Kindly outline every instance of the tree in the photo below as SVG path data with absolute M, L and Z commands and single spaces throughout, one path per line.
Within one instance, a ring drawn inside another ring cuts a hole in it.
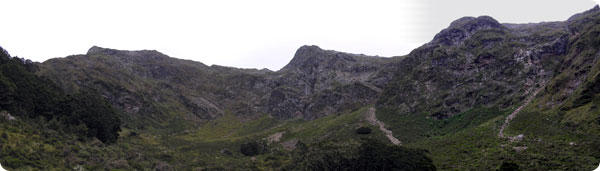
M 353 170 L 408 170 L 436 170 L 436 167 L 432 164 L 432 160 L 425 155 L 426 151 L 415 149 L 411 149 L 400 146 L 392 146 L 385 144 L 373 139 L 363 139 L 359 152 L 359 157 L 353 162 Z
M 240 152 L 246 156 L 254 156 L 263 153 L 264 148 L 265 150 L 264 144 L 253 141 L 252 141 L 240 145 Z
M 497 170 L 502 171 L 519 171 L 520 169 L 518 165 L 514 163 L 510 162 L 503 162 L 499 169 Z
M 51 81 L 32 73 L 37 70 L 37 66 L 32 62 L 23 58 L 11 57 L 5 50 L 0 47 L 0 110 L 4 110 L 8 111 L 12 114 L 19 116 L 33 118 L 44 118 L 48 121 L 56 121 L 60 124 L 52 129 L 63 129 L 68 132 L 75 134 L 81 134 L 81 132 L 86 132 L 84 136 L 95 137 L 106 143 L 111 143 L 116 142 L 121 122 L 111 105 L 96 92 L 81 92 L 74 95 L 67 95 L 55 84 Z
M 361 127 L 359 128 L 355 131 L 357 135 L 358 134 L 370 134 L 372 132 L 371 128 L 367 127 Z
M 95 137 L 105 143 L 113 143 L 117 140 L 121 122 L 111 105 L 97 93 L 89 92 L 84 91 L 74 95 L 69 99 L 65 108 L 70 111 L 68 122 L 73 125 L 78 124 L 81 122 L 86 125 L 87 129 L 87 137 Z
M 367 138 L 361 140 L 360 145 L 356 148 L 350 145 L 330 142 L 323 142 L 313 145 L 307 150 L 298 151 L 293 157 L 291 164 L 285 167 L 284 170 L 401 170 L 436 170 L 436 167 L 432 164 L 432 160 L 426 155 L 426 150 L 412 149 L 394 145 L 389 145 L 373 139 Z

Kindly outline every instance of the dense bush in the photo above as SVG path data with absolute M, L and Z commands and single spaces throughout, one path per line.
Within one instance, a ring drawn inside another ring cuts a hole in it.
M 580 92 L 580 95 L 573 103 L 572 109 L 577 107 L 582 106 L 592 101 L 596 96 L 596 95 L 600 93 L 600 74 L 594 76 L 595 79 L 585 83 L 583 87 L 585 88 Z
M 514 163 L 510 162 L 503 162 L 499 169 L 497 170 L 502 171 L 519 171 L 520 169 L 518 165 Z
M 372 139 L 365 139 L 360 147 L 359 156 L 352 164 L 353 165 L 351 170 L 436 170 L 436 167 L 432 164 L 432 160 L 425 155 L 426 151 L 414 149 L 411 149 L 399 146 L 391 146 Z
M 367 127 L 362 127 L 358 128 L 355 132 L 357 134 L 370 134 L 372 132 L 371 128 Z
M 134 131 L 130 132 L 128 135 L 129 137 L 133 137 L 138 136 L 138 133 Z
M 261 154 L 264 149 L 264 148 L 261 143 L 255 142 L 256 141 L 252 141 L 240 145 L 240 151 L 243 155 L 248 156 L 254 156 L 260 154 Z
M 112 107 L 96 93 L 82 92 L 72 96 L 63 104 L 68 105 L 63 110 L 67 112 L 68 123 L 71 125 L 78 125 L 82 123 L 86 125 L 87 129 L 87 137 L 95 137 L 106 143 L 115 143 L 118 137 L 118 131 L 120 131 L 120 121 Z
M 62 129 L 70 133 L 85 132 L 83 136 L 95 137 L 106 143 L 111 143 L 116 141 L 120 127 L 120 121 L 112 107 L 97 93 L 91 92 L 83 92 L 72 95 L 67 95 L 56 85 L 47 79 L 38 76 L 33 73 L 38 69 L 31 61 L 9 56 L 7 52 L 0 47 L 0 110 L 5 110 L 15 115 L 30 118 L 44 118 L 48 121 L 52 120 L 62 122 L 53 128 Z M 81 124 L 85 125 L 84 130 L 81 130 Z
M 426 155 L 427 152 L 423 150 L 411 149 L 399 146 L 394 146 L 388 145 L 373 139 L 363 139 L 361 143 L 357 148 L 341 145 L 317 145 L 294 155 L 293 164 L 284 168 L 287 170 L 436 170 L 436 167 L 432 164 L 432 160 Z

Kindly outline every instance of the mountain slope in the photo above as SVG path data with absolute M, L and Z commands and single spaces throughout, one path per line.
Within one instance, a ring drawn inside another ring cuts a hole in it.
M 600 141 L 598 137 L 600 111 L 596 108 L 598 93 L 595 87 L 599 56 L 597 42 L 600 38 L 597 33 L 598 19 L 600 10 L 597 6 L 592 9 L 572 17 L 568 21 L 533 24 L 505 24 L 491 28 L 487 19 L 482 26 L 473 26 L 468 24 L 455 30 L 456 22 L 451 25 L 449 29 L 441 32 L 433 41 L 414 51 L 403 60 L 416 67 L 399 71 L 396 80 L 392 81 L 379 101 L 378 115 L 395 132 L 408 132 L 397 136 L 402 142 L 409 141 L 408 146 L 431 150 L 435 165 L 444 170 L 489 170 L 504 164 L 515 164 L 523 169 L 540 170 L 592 170 L 599 161 L 600 154 L 597 148 Z M 511 138 L 497 138 L 498 132 L 502 130 L 507 117 L 515 116 L 504 130 L 504 135 Z M 467 18 L 458 23 L 477 23 L 478 19 Z M 428 116 L 445 119 L 436 121 L 424 118 Z M 470 28 L 484 28 L 472 33 L 467 33 Z M 527 96 L 534 97 L 528 104 Z M 535 89 L 540 91 L 534 96 Z M 455 163 L 466 163 L 459 166 Z M 469 46 L 475 42 L 477 46 Z
M 106 100 L 93 91 L 84 91 L 70 95 L 65 94 L 58 86 L 49 80 L 34 74 L 38 67 L 29 60 L 10 56 L 5 50 L 0 47 L 0 97 L 1 101 L 0 106 L 0 130 L 1 134 L 0 141 L 0 161 L 10 170 L 20 168 L 19 170 L 34 170 L 46 168 L 64 168 L 65 160 L 60 160 L 58 156 L 80 159 L 70 151 L 59 151 L 63 148 L 73 147 L 72 143 L 84 141 L 93 141 L 97 143 L 110 145 L 116 143 L 121 124 L 116 111 L 110 106 Z
M 263 113 L 282 119 L 293 118 L 313 119 L 352 108 L 373 103 L 381 91 L 382 77 L 375 77 L 378 66 L 392 60 L 387 58 L 371 57 L 323 50 L 315 46 L 306 46 L 299 49 L 291 63 L 279 72 L 260 70 L 239 69 L 217 66 L 207 66 L 202 63 L 172 58 L 155 51 L 122 51 L 97 47 L 92 47 L 86 55 L 77 55 L 64 58 L 51 59 L 41 64 L 39 74 L 48 77 L 63 87 L 67 92 L 74 93 L 81 89 L 92 89 L 100 91 L 118 108 L 127 114 L 124 118 L 130 118 L 130 123 L 141 119 L 150 123 L 146 125 L 162 124 L 177 118 L 192 124 L 221 117 L 225 111 L 230 111 L 235 115 L 246 120 L 259 117 Z M 380 79 L 375 83 L 368 82 L 370 79 Z
M 490 17 L 467 18 L 454 21 L 449 27 L 437 34 L 433 41 L 411 52 L 401 64 L 402 68 L 394 79 L 386 88 L 383 96 L 379 100 L 379 105 L 397 107 L 402 113 L 411 113 L 420 112 L 440 119 L 446 118 L 480 105 L 498 105 L 502 107 L 508 107 L 520 103 L 532 89 L 546 81 L 553 75 L 557 65 L 565 54 L 567 34 L 566 26 L 553 29 L 550 33 L 544 32 L 549 26 L 541 24 L 528 33 L 518 28 L 512 29 L 499 23 Z M 537 34 L 544 35 L 540 36 L 531 36 Z

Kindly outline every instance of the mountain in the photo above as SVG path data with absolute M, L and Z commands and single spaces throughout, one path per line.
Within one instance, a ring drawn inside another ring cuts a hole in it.
M 402 62 L 402 66 L 378 100 L 378 114 L 394 132 L 403 132 L 397 137 L 402 141 L 408 141 L 417 147 L 428 149 L 434 153 L 433 160 L 445 160 L 435 165 L 442 169 L 490 170 L 489 166 L 472 163 L 456 166 L 455 162 L 479 161 L 496 162 L 500 159 L 508 159 L 527 169 L 552 169 L 567 170 L 575 168 L 590 170 L 595 166 L 581 166 L 585 163 L 598 163 L 598 153 L 594 146 L 598 145 L 599 112 L 596 108 L 598 95 L 595 88 L 600 63 L 596 43 L 599 39 L 598 34 L 599 8 L 597 7 L 572 17 L 568 21 L 530 24 L 499 24 L 489 17 L 463 18 L 452 23 L 449 28 L 443 30 L 430 42 L 412 51 Z
M 3 151 L 13 151 L 0 154 L 0 162 L 10 168 L 21 169 L 75 168 L 80 169 L 175 170 L 361 170 L 368 168 L 378 170 L 406 169 L 411 170 L 499 170 L 513 168 L 529 170 L 592 170 L 600 160 L 600 87 L 600 8 L 596 6 L 565 21 L 522 24 L 501 23 L 490 16 L 460 18 L 434 36 L 432 40 L 404 56 L 388 57 L 369 56 L 322 49 L 316 46 L 301 46 L 289 63 L 278 71 L 233 68 L 174 58 L 153 50 L 130 51 L 93 47 L 85 54 L 52 59 L 39 63 L 23 62 L 25 67 L 12 76 L 17 79 L 19 73 L 47 82 L 31 84 L 36 86 L 47 85 L 51 88 L 31 88 L 35 93 L 13 91 L 20 88 L 0 75 L 1 97 L 6 104 L 20 104 L 19 99 L 34 99 L 35 105 L 44 107 L 19 116 L 19 120 L 4 119 L 1 131 L 9 137 L 18 137 L 19 141 L 4 139 Z M 35 119 L 39 114 L 49 118 L 87 113 L 84 107 L 99 108 L 105 111 L 82 116 L 118 116 L 119 139 L 107 142 L 102 131 L 112 133 L 118 130 L 104 128 L 110 117 L 100 117 L 96 120 L 82 119 L 71 122 Z M 49 94 L 38 89 L 50 92 L 83 109 L 54 108 L 66 102 L 43 103 L 45 96 L 31 96 L 31 94 Z M 16 149 L 17 144 L 25 144 L 30 151 L 45 150 L 51 151 L 41 163 L 33 153 Z M 5 118 L 20 111 L 2 106 Z M 52 141 L 24 137 L 38 137 L 47 134 L 58 136 Z M 49 164 L 66 157 L 72 160 Z M 59 129 L 54 125 L 68 125 Z M 43 115 L 47 111 L 59 111 Z
M 412 51 L 403 61 L 402 68 L 379 100 L 380 105 L 398 107 L 403 113 L 411 113 L 420 112 L 441 119 L 449 117 L 480 105 L 496 105 L 503 108 L 522 103 L 523 99 L 535 88 L 541 86 L 555 74 L 557 65 L 561 63 L 562 57 L 566 54 L 568 34 L 566 24 L 543 23 L 529 26 L 526 29 L 519 25 L 502 25 L 491 17 L 483 16 L 477 18 L 467 17 L 454 21 L 449 28 L 443 30 L 435 36 L 432 41 Z
M 349 108 L 371 104 L 375 101 L 388 79 L 379 75 L 379 66 L 388 63 L 393 59 L 351 54 L 320 49 L 315 46 L 306 46 L 299 48 L 291 62 L 280 71 L 274 72 L 266 70 L 245 69 L 217 66 L 207 66 L 199 62 L 171 58 L 157 51 L 124 51 L 102 48 L 94 46 L 84 55 L 77 55 L 49 60 L 41 64 L 38 73 L 58 83 L 67 93 L 75 93 L 82 89 L 93 89 L 101 92 L 118 108 L 133 120 L 151 121 L 151 123 L 163 123 L 175 118 L 194 123 L 204 120 L 212 120 L 224 115 L 228 111 L 239 117 L 250 119 L 266 114 L 281 119 L 297 118 L 312 119 L 343 111 Z

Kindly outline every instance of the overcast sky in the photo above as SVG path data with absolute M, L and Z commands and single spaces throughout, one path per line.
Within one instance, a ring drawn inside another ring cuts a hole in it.
M 450 22 L 464 16 L 490 15 L 502 23 L 522 23 L 548 21 L 563 21 L 572 15 L 592 8 L 596 3 L 591 0 L 395 0 L 391 1 L 367 0 L 299 0 L 295 1 L 275 0 L 250 0 L 186 1 L 166 0 L 162 1 L 142 0 L 105 0 L 101 1 L 73 0 L 36 1 L 26 0 L 1 1 L 2 7 L 0 14 L 3 23 L 0 29 L 0 45 L 9 51 L 11 55 L 30 59 L 41 62 L 50 58 L 86 53 L 92 45 L 109 48 L 127 50 L 155 49 L 173 57 L 195 60 L 209 65 L 213 64 L 246 68 L 268 68 L 276 71 L 289 62 L 297 48 L 303 45 L 317 45 L 325 49 L 370 55 L 391 56 L 405 55 L 415 48 L 431 40 L 436 33 L 448 26 Z

